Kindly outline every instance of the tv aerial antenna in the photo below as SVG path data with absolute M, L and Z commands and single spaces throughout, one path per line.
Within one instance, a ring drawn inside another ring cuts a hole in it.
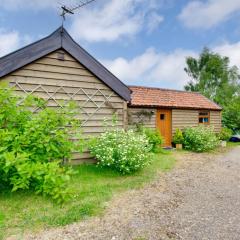
M 63 30 L 64 21 L 66 20 L 66 16 L 67 14 L 72 15 L 73 15 L 75 11 L 95 1 L 96 0 L 87 0 L 83 1 L 80 1 L 80 4 L 79 4 L 75 6 L 71 7 L 64 5 L 61 6 L 61 13 L 60 15 L 62 19 L 62 28 Z

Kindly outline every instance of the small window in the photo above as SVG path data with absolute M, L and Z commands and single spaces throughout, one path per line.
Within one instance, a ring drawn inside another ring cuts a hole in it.
M 209 124 L 210 120 L 210 113 L 208 112 L 199 112 L 199 124 Z
M 160 114 L 160 120 L 164 120 L 165 118 L 165 114 Z

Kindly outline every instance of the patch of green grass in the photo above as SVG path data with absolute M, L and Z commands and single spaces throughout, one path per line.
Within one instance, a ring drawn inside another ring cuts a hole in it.
M 227 142 L 227 146 L 226 147 L 222 147 L 220 146 L 215 149 L 209 152 L 215 154 L 220 154 L 224 153 L 228 151 L 232 148 L 237 147 L 235 146 L 240 146 L 240 143 L 231 142 Z
M 147 238 L 143 237 L 139 237 L 132 239 L 133 240 L 147 240 Z
M 227 142 L 227 147 L 231 147 L 240 146 L 240 142 Z
M 162 153 L 151 155 L 152 160 L 152 164 L 141 171 L 131 175 L 123 176 L 112 170 L 104 168 L 100 168 L 95 165 L 82 165 L 75 167 L 76 174 L 74 176 L 72 180 L 72 187 L 74 194 L 73 199 L 61 206 L 56 204 L 51 200 L 35 194 L 31 192 L 18 192 L 14 193 L 10 192 L 0 192 L 0 239 L 12 235 L 20 235 L 26 231 L 35 231 L 47 227 L 61 226 L 85 219 L 87 217 L 103 213 L 106 202 L 110 200 L 114 194 L 131 189 L 139 188 L 154 179 L 159 171 L 167 171 L 174 167 L 175 160 L 173 156 L 170 152 L 163 151 Z

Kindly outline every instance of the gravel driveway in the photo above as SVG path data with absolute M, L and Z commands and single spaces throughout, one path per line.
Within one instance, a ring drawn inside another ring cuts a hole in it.
M 56 240 L 71 240 L 75 239 L 88 240 L 156 240 L 166 239 L 203 240 L 240 240 L 240 147 L 236 147 L 221 155 L 201 154 L 196 154 L 190 153 L 177 155 L 179 159 L 177 166 L 174 170 L 166 174 L 160 175 L 158 180 L 142 189 L 131 191 L 117 197 L 110 203 L 104 215 L 100 217 L 92 218 L 86 221 L 67 226 L 63 228 L 49 230 L 41 233 L 35 236 L 28 236 L 27 239 Z

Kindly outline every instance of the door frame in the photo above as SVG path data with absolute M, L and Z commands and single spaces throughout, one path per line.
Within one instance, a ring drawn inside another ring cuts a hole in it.
M 158 126 L 159 119 L 158 119 L 160 114 L 158 113 L 162 111 L 164 112 L 165 111 L 170 113 L 170 122 L 169 126 L 170 130 L 169 128 L 170 134 L 169 138 L 170 140 L 170 146 L 167 145 L 169 144 L 163 144 L 163 147 L 168 147 L 172 146 L 172 138 L 173 140 L 172 131 L 172 109 L 164 108 L 157 108 L 156 111 L 156 129 L 161 132 L 160 128 Z

